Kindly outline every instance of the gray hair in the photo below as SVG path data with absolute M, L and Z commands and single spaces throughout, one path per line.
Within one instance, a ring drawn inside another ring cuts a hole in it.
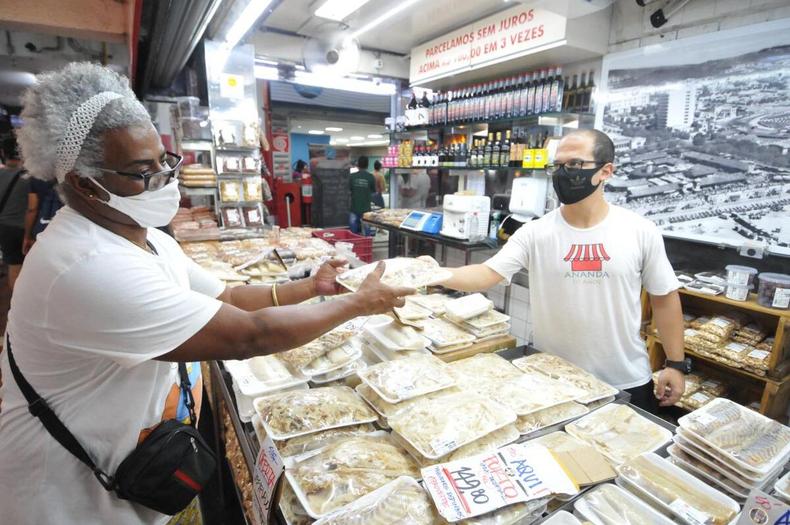
M 71 116 L 78 107 L 91 97 L 105 91 L 117 93 L 123 96 L 108 103 L 97 116 L 90 131 L 84 141 L 73 169 L 81 176 L 101 177 L 101 172 L 93 167 L 102 164 L 104 159 L 102 135 L 106 130 L 142 125 L 152 122 L 145 108 L 136 98 L 129 85 L 128 79 L 103 66 L 87 62 L 67 64 L 63 69 L 38 75 L 36 83 L 27 90 L 23 96 L 22 127 L 18 130 L 17 137 L 25 167 L 32 176 L 44 180 L 55 180 L 57 160 L 57 149 L 66 134 Z

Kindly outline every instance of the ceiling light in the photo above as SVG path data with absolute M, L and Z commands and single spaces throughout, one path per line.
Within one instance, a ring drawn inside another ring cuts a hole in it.
M 357 38 L 363 34 L 373 29 L 392 17 L 404 10 L 417 3 L 420 0 L 405 0 L 395 7 L 366 24 L 351 34 L 351 38 Z
M 349 15 L 357 10 L 370 0 L 327 0 L 324 4 L 319 7 L 314 13 L 315 16 L 340 22 L 346 18 Z
M 294 82 L 302 85 L 355 92 L 368 94 L 390 96 L 396 93 L 395 85 L 391 83 L 367 81 L 344 77 L 333 77 L 325 75 L 317 75 L 312 73 L 300 71 L 296 71 Z
M 334 132 L 339 132 L 343 131 L 343 128 L 339 127 L 327 127 L 326 126 L 325 131 Z
M 263 13 L 265 9 L 269 6 L 272 0 L 251 0 L 241 12 L 238 17 L 227 31 L 225 35 L 225 47 L 231 49 L 236 46 L 249 30 L 257 21 Z
M 333 140 L 338 143 L 348 143 L 349 141 L 349 139 L 341 138 L 337 138 Z
M 371 134 L 367 135 L 367 138 L 372 139 L 382 139 L 383 137 L 383 135 L 379 134 Z
M 351 135 L 350 140 L 355 141 L 361 141 L 365 139 L 365 137 L 361 136 L 352 136 Z
M 323 135 L 325 131 L 321 130 L 310 130 L 309 129 L 308 134 L 315 135 Z
M 349 146 L 353 147 L 358 146 L 381 146 L 389 144 L 388 141 L 384 140 L 375 140 L 371 141 L 357 142 L 349 144 Z

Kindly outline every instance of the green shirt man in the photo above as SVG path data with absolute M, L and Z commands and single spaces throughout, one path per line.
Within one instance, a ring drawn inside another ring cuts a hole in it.
M 351 211 L 357 215 L 361 215 L 371 210 L 371 196 L 376 190 L 376 186 L 375 179 L 371 173 L 364 169 L 360 169 L 358 172 L 351 174 L 350 180 L 351 200 Z

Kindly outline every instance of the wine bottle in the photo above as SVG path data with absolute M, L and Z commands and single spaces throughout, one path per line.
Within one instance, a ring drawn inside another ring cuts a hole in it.
M 408 104 L 408 109 L 415 109 L 419 106 L 418 105 L 416 97 L 416 94 L 413 90 L 412 95 L 410 101 Z
M 594 71 L 591 70 L 588 75 L 588 79 L 585 88 L 583 98 L 583 109 L 579 112 L 593 112 L 594 98 L 595 87 L 594 78 Z
M 505 139 L 501 147 L 499 163 L 499 166 L 505 167 L 510 166 L 510 162 L 511 158 L 510 156 L 511 150 L 510 139 L 511 141 L 511 131 L 506 129 Z
M 496 139 L 492 148 L 491 160 L 490 165 L 493 167 L 498 167 L 499 163 L 501 148 L 501 132 L 496 132 Z
M 562 107 L 563 111 L 572 112 L 572 99 L 575 93 L 578 77 L 574 74 L 572 78 L 572 82 L 568 85 L 563 94 L 563 105 Z
M 551 107 L 550 111 L 562 112 L 562 107 L 564 84 L 564 80 L 562 76 L 562 71 L 561 67 L 557 67 L 555 76 L 552 85 L 550 101 Z
M 572 108 L 572 112 L 581 112 L 582 110 L 583 93 L 586 82 L 586 73 L 582 72 L 580 75 L 580 79 L 579 84 L 576 89 L 573 98 Z
M 420 102 L 420 106 L 424 108 L 430 108 L 431 104 L 427 96 L 427 92 L 423 92 L 423 94 Z
M 483 167 L 487 167 L 491 166 L 492 155 L 493 145 L 493 133 L 488 133 L 488 139 L 485 146 L 484 151 Z
M 554 105 L 551 98 L 554 81 L 554 71 L 551 67 L 547 71 L 547 75 L 543 90 L 542 109 L 543 113 L 549 112 L 554 110 Z

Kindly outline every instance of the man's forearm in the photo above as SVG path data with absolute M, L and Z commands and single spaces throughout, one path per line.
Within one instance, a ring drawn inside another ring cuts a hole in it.
M 483 264 L 476 264 L 457 268 L 445 268 L 451 272 L 452 277 L 446 281 L 440 283 L 442 286 L 456 290 L 468 292 L 476 292 L 485 290 L 499 283 L 503 278 L 488 266 Z
M 27 239 L 32 238 L 32 232 L 33 228 L 37 215 L 37 211 L 27 209 L 24 222 L 24 238 Z
M 253 311 L 274 306 L 272 298 L 271 286 L 266 285 L 237 286 L 230 290 L 230 304 L 245 311 Z M 276 286 L 277 299 L 280 306 L 292 305 L 300 303 L 316 296 L 314 281 L 311 277 L 292 282 L 281 284 Z
M 660 337 L 667 359 L 675 361 L 680 361 L 684 359 L 684 328 L 681 304 L 678 292 L 674 291 L 667 295 L 663 296 L 650 296 L 653 313 L 653 318 Z

